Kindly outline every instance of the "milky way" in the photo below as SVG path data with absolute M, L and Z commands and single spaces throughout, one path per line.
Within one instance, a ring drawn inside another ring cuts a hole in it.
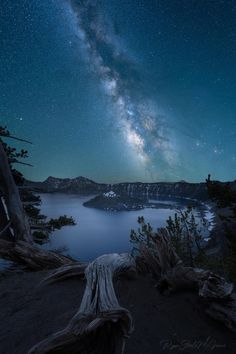
M 236 4 L 234 0 L 207 1 L 203 0 L 90 0 L 1 0 L 0 23 L 1 50 L 0 57 L 0 125 L 6 126 L 15 135 L 33 141 L 33 145 L 29 147 L 29 161 L 34 167 L 20 167 L 27 179 L 42 180 L 51 175 L 58 177 L 74 177 L 82 175 L 96 181 L 110 183 L 128 181 L 172 181 L 185 180 L 195 182 L 204 181 L 209 172 L 214 179 L 226 180 L 235 179 L 236 163 Z M 17 148 L 28 148 L 20 144 Z
M 170 138 L 165 119 L 158 111 L 158 106 L 142 93 L 139 89 L 139 73 L 134 61 L 127 54 L 120 44 L 119 39 L 114 33 L 112 25 L 103 15 L 101 9 L 96 1 L 77 1 L 70 1 L 71 8 L 76 17 L 75 26 L 75 31 L 84 55 L 84 59 L 88 62 L 89 68 L 92 71 L 99 77 L 104 94 L 108 96 L 112 103 L 113 112 L 116 116 L 116 126 L 124 136 L 128 144 L 135 154 L 135 157 L 152 173 L 158 171 L 158 166 L 153 165 L 157 155 L 165 161 L 169 166 L 173 167 L 178 161 L 177 150 Z M 125 67 L 125 72 L 121 69 Z

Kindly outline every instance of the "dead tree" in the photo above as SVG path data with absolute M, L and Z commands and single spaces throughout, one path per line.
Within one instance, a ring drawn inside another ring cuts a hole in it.
M 139 249 L 139 263 L 142 267 L 142 262 L 149 268 L 157 280 L 156 286 L 161 293 L 173 293 L 179 290 L 184 290 L 188 289 L 196 291 L 205 304 L 207 314 L 216 319 L 222 322 L 231 330 L 236 332 L 236 296 L 233 290 L 233 284 L 228 282 L 223 278 L 208 270 L 191 267 L 186 267 L 176 253 L 170 241 L 170 238 L 166 229 L 159 229 L 157 233 L 153 233 L 146 224 L 148 242 L 140 242 Z M 136 234 L 132 233 L 133 240 Z
M 61 354 L 65 353 L 76 354 L 120 354 L 124 353 L 125 341 L 130 334 L 133 328 L 133 322 L 129 311 L 119 305 L 113 286 L 113 277 L 125 273 L 135 272 L 135 260 L 128 254 L 111 254 L 101 256 L 87 266 L 85 273 L 87 283 L 79 310 L 70 321 L 66 328 L 52 335 L 36 345 L 29 351 L 29 354 Z M 61 273 L 65 275 L 70 273 L 70 265 L 66 271 L 64 266 Z M 51 281 L 54 278 L 58 279 L 58 271 L 49 276 Z M 80 273 L 80 268 L 76 270 Z
M 1 192 L 6 204 L 14 235 L 15 240 L 19 240 L 27 242 L 32 244 L 32 238 L 27 218 L 24 211 L 22 203 L 20 199 L 19 193 L 12 175 L 7 156 L 0 140 L 0 188 Z
M 0 210 L 4 225 L 1 225 L 0 235 L 0 257 L 22 264 L 31 270 L 48 269 L 55 268 L 66 264 L 70 264 L 74 261 L 71 258 L 38 248 L 33 243 L 32 237 L 27 217 L 24 210 L 19 194 L 19 192 L 14 180 L 6 153 L 0 140 L 0 187 L 1 197 Z M 12 234 L 8 231 L 12 229 Z M 5 238 L 1 237 L 3 234 Z

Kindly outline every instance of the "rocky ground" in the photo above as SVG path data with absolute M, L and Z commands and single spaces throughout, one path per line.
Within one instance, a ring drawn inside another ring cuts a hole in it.
M 115 285 L 116 291 L 120 304 L 131 311 L 135 324 L 135 329 L 126 346 L 125 354 L 192 353 L 202 354 L 207 353 L 228 354 L 235 353 L 236 347 L 236 337 L 219 323 L 212 320 L 204 313 L 203 305 L 197 296 L 188 292 L 176 294 L 169 296 L 163 296 L 158 293 L 150 278 L 139 277 L 134 280 L 118 280 Z M 75 278 L 63 282 L 40 286 L 40 281 L 46 276 L 46 272 L 14 272 L 2 272 L 0 279 L 0 321 L 1 325 L 0 332 L 0 354 L 26 354 L 33 345 L 52 333 L 65 327 L 78 308 L 83 294 L 85 282 Z

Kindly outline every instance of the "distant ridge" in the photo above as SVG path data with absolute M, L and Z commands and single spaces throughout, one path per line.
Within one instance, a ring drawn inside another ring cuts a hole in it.
M 193 199 L 202 200 L 208 199 L 207 189 L 205 183 L 189 183 L 183 180 L 176 182 L 163 182 L 147 183 L 143 182 L 123 183 L 108 184 L 104 183 L 98 183 L 85 177 L 81 176 L 74 178 L 60 178 L 49 176 L 46 180 L 42 182 L 26 181 L 26 184 L 36 191 L 45 193 L 53 193 L 57 192 L 64 193 L 85 195 L 102 193 L 111 190 L 111 185 L 113 191 L 121 195 L 128 195 L 132 196 L 145 195 L 157 197 L 158 196 L 189 198 Z M 231 186 L 236 189 L 236 181 L 230 182 Z
M 54 193 L 56 192 L 82 195 L 97 194 L 109 191 L 112 187 L 113 191 L 121 195 L 128 195 L 132 196 L 145 195 L 157 197 L 158 196 L 175 197 L 188 198 L 200 200 L 208 200 L 207 188 L 205 183 L 190 183 L 183 180 L 176 182 L 161 182 L 147 183 L 143 182 L 123 183 L 110 184 L 102 183 L 98 183 L 85 177 L 81 176 L 74 178 L 60 178 L 49 176 L 46 180 L 42 182 L 26 181 L 26 184 L 36 191 L 44 193 Z M 234 190 L 236 188 L 236 180 L 232 182 L 228 182 Z

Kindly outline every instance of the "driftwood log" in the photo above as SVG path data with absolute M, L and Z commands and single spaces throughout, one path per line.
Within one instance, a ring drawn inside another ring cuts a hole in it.
M 30 350 L 29 354 L 44 354 L 49 353 L 61 354 L 65 353 L 76 354 L 120 354 L 124 353 L 125 341 L 130 334 L 133 328 L 133 322 L 129 311 L 119 305 L 113 286 L 113 277 L 128 272 L 135 272 L 135 260 L 128 254 L 112 254 L 101 256 L 87 266 L 85 273 L 87 283 L 79 310 L 70 321 L 66 328 L 52 335 L 36 345 Z M 54 277 L 58 278 L 58 271 L 51 275 L 51 281 Z
M 162 293 L 173 293 L 179 290 L 191 289 L 197 291 L 199 296 L 204 302 L 206 306 L 206 312 L 213 318 L 222 322 L 231 330 L 236 332 L 236 294 L 233 292 L 234 288 L 232 283 L 228 283 L 225 279 L 211 272 L 212 271 L 191 267 L 186 267 L 176 253 L 171 243 L 166 229 L 159 229 L 157 234 L 151 233 L 148 235 L 149 239 L 149 243 L 140 243 L 140 254 L 141 258 L 155 276 L 157 279 L 157 288 Z M 149 248 L 150 242 L 152 246 Z

